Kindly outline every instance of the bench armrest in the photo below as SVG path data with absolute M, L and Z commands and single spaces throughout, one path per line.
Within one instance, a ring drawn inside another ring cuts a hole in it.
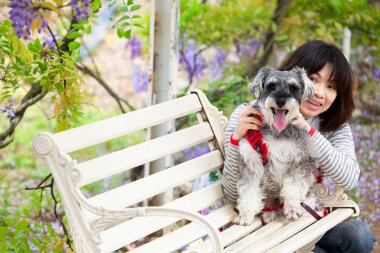
M 350 208 L 354 210 L 352 217 L 358 217 L 360 213 L 360 210 L 358 206 L 354 201 L 350 200 L 348 196 L 341 187 L 336 186 L 336 187 L 334 191 L 330 196 L 329 191 L 327 186 L 322 184 L 318 184 L 318 195 L 320 199 L 321 202 L 325 208 L 330 209 L 327 211 L 331 212 L 337 208 Z

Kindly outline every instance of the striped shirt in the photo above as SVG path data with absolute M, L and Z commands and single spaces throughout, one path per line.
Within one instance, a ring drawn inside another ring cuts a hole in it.
M 308 123 L 317 130 L 311 138 L 314 141 L 317 160 L 321 168 L 324 177 L 330 177 L 333 182 L 344 189 L 350 189 L 355 185 L 359 177 L 360 168 L 356 159 L 354 144 L 350 126 L 346 123 L 336 131 L 326 132 L 322 133 L 318 131 L 319 127 L 319 119 L 315 117 L 307 120 Z M 225 132 L 224 139 L 224 146 L 226 155 L 222 177 L 222 182 L 225 195 L 228 200 L 234 202 L 238 199 L 237 183 L 240 178 L 240 169 L 243 165 L 243 161 L 239 153 L 239 146 L 235 146 L 230 143 L 230 137 L 234 132 L 240 112 L 246 105 L 239 105 L 232 114 Z

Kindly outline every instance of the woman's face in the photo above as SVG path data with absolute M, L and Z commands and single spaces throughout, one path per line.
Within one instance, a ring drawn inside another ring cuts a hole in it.
M 328 78 L 329 78 L 332 68 L 328 62 L 320 71 L 309 76 L 309 78 L 313 81 L 315 90 L 315 94 L 311 99 L 304 101 L 301 105 L 300 110 L 305 119 L 316 116 L 328 110 L 334 101 L 337 95 L 336 87 L 334 83 L 329 82 Z

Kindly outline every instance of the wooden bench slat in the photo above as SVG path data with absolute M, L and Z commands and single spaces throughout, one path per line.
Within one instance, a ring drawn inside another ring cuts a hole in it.
M 101 244 L 101 252 L 109 252 L 140 239 L 145 236 L 171 224 L 179 220 L 178 218 L 168 217 L 159 217 L 139 217 L 129 220 L 102 232 L 100 236 L 103 242 L 112 241 L 112 245 L 105 243 Z M 201 210 L 211 205 L 217 201 L 222 199 L 224 197 L 220 181 L 175 200 L 163 206 L 166 207 L 177 208 L 182 210 L 197 211 Z
M 190 223 L 180 228 L 152 241 L 137 248 L 131 251 L 131 253 L 162 253 L 171 252 L 184 246 L 204 236 L 205 236 L 205 232 L 198 224 L 194 223 Z M 218 228 L 224 225 L 232 220 L 236 215 L 231 204 L 220 208 L 212 212 L 206 216 L 207 218 L 214 227 Z
M 251 225 L 247 226 L 242 226 L 234 225 L 223 231 L 222 231 L 221 235 L 223 244 L 223 247 L 226 247 L 231 244 L 252 233 L 252 231 L 257 231 L 258 228 L 262 227 L 262 223 L 261 218 L 257 217 L 256 217 Z M 211 244 L 209 240 L 206 240 L 201 244 L 197 246 L 192 247 L 184 252 L 185 253 L 190 253 L 194 252 L 201 253 L 213 253 L 212 251 Z M 236 251 L 227 251 L 227 249 L 223 252 L 238 252 Z M 236 212 L 235 215 L 233 218 L 237 217 L 236 216 Z
M 94 205 L 102 206 L 106 208 L 120 208 L 127 207 L 134 204 L 163 192 L 166 190 L 190 181 L 195 179 L 209 172 L 213 171 L 222 167 L 224 162 L 221 152 L 216 150 L 204 155 L 167 169 L 139 180 L 119 187 L 98 195 L 89 199 L 89 202 Z M 146 187 L 148 186 L 156 186 L 154 187 Z
M 118 151 L 78 164 L 77 167 L 81 175 L 77 185 L 82 186 L 122 172 L 124 171 L 149 162 L 176 152 L 193 146 L 207 141 L 213 138 L 213 133 L 208 123 L 205 122 L 149 141 Z
M 201 105 L 196 94 L 192 94 L 183 97 L 148 107 L 121 115 L 83 126 L 54 134 L 54 139 L 57 144 L 63 153 L 68 153 L 106 141 L 121 136 L 128 134 L 132 132 L 154 126 L 176 118 L 182 117 L 201 110 Z
M 289 238 L 296 233 L 300 231 L 316 221 L 315 218 L 309 215 L 304 215 L 296 220 L 291 222 L 287 224 L 281 228 L 274 231 L 270 234 L 262 238 L 258 241 L 254 243 L 249 245 L 250 246 L 243 250 L 239 252 L 243 253 L 248 253 L 255 252 L 259 253 L 261 252 L 265 252 L 273 247 L 279 243 Z M 256 233 L 259 233 L 261 229 L 259 229 Z
M 226 248 L 226 252 L 238 252 L 243 249 L 247 247 L 249 245 L 256 242 L 269 235 L 275 231 L 283 227 L 289 223 L 290 222 L 286 219 L 277 219 L 267 224 L 258 230 L 249 235 L 245 237 L 239 241 Z
M 349 208 L 342 208 L 334 211 L 319 221 L 306 228 L 306 229 L 287 240 L 267 251 L 267 253 L 271 253 L 286 252 L 293 252 L 303 247 L 304 245 L 303 241 L 311 241 L 318 238 L 322 234 L 326 231 L 353 215 L 354 210 Z

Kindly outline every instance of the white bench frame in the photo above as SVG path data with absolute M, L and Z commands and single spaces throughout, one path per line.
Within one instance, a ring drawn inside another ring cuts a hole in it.
M 221 172 L 224 161 L 223 138 L 227 119 L 218 109 L 211 105 L 204 94 L 198 90 L 193 90 L 186 96 L 156 105 L 55 134 L 47 133 L 39 133 L 33 141 L 33 151 L 46 161 L 52 173 L 61 196 L 74 244 L 76 252 L 111 252 L 184 218 L 192 222 L 136 249 L 131 252 L 171 252 L 208 234 L 210 239 L 191 248 L 186 252 L 310 252 L 317 240 L 329 229 L 348 218 L 359 216 L 359 207 L 339 188 L 329 197 L 327 186 L 319 185 L 319 195 L 330 214 L 319 221 L 306 214 L 292 223 L 282 218 L 263 226 L 259 217 L 249 226 L 233 225 L 219 233 L 218 228 L 231 222 L 237 215 L 234 211 L 232 205 L 228 203 L 206 216 L 201 215 L 197 212 L 218 201 L 223 203 L 223 195 L 221 182 L 215 183 L 160 207 L 132 207 L 151 197 L 174 187 L 193 180 L 214 170 Z M 208 143 L 211 152 L 186 162 L 174 166 L 168 169 L 87 199 L 79 189 L 83 186 L 128 170 L 204 142 Z M 143 129 L 188 115 L 196 112 L 198 124 L 165 136 L 82 162 L 72 159 L 69 153 Z

